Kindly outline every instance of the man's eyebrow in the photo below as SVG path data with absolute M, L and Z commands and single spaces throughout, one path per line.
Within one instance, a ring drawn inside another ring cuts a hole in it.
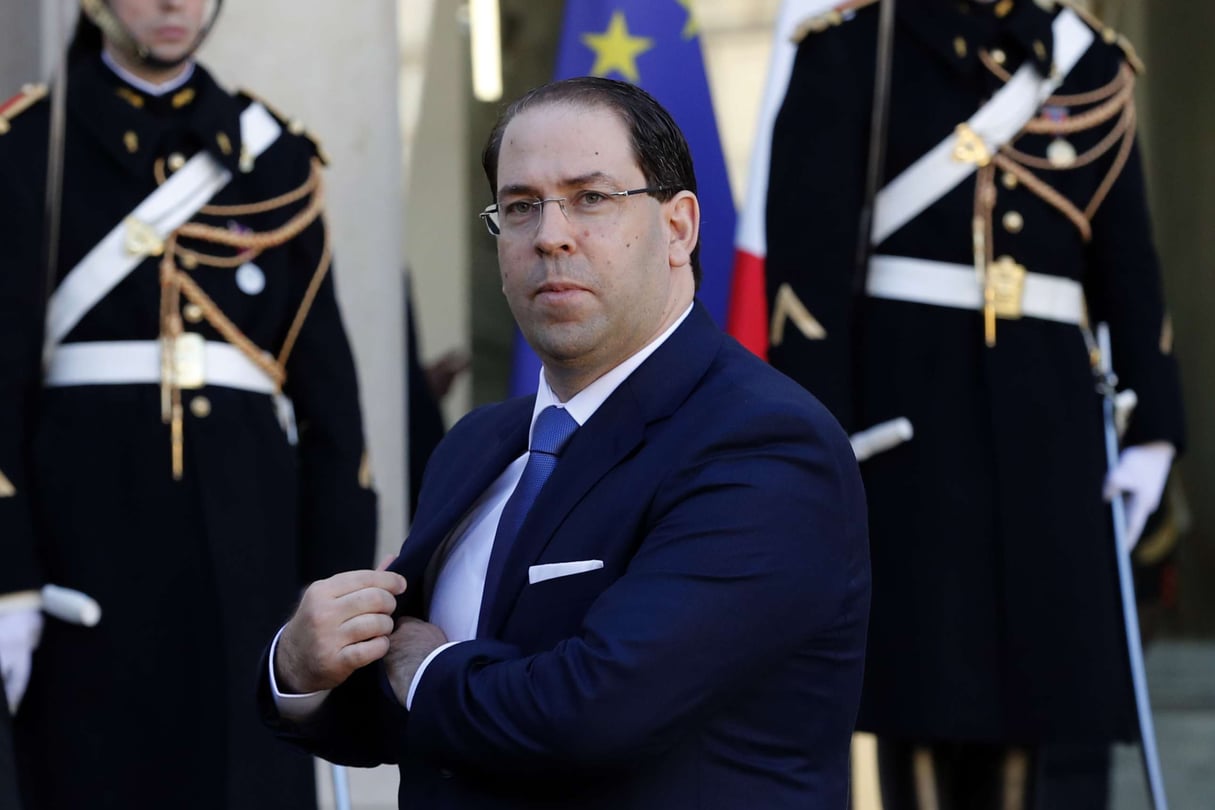
M 560 188 L 582 188 L 589 185 L 606 183 L 611 185 L 618 184 L 613 176 L 605 172 L 597 171 L 561 180 L 558 184 Z M 499 196 L 517 196 L 539 198 L 541 194 L 538 188 L 525 183 L 503 185 L 499 189 Z

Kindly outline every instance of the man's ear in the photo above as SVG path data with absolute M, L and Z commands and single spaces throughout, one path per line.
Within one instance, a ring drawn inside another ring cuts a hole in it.
M 690 266 L 692 253 L 698 243 L 700 220 L 699 202 L 695 194 L 686 190 L 680 192 L 665 204 L 668 210 L 669 244 L 669 262 L 672 267 Z

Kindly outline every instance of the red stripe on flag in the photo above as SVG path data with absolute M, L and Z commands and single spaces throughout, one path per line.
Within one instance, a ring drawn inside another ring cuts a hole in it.
M 762 359 L 767 360 L 768 340 L 768 319 L 765 284 L 765 266 L 763 258 L 742 250 L 736 250 L 727 317 L 726 331 L 747 348 Z

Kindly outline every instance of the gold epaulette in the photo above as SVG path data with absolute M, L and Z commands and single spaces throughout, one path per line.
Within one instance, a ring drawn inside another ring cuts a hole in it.
M 795 45 L 799 44 L 810 34 L 822 32 L 832 27 L 840 25 L 848 19 L 845 15 L 878 2 L 878 0 L 845 0 L 829 10 L 809 17 L 798 24 L 790 38 L 791 42 Z
M 329 165 L 329 158 L 318 138 L 310 132 L 299 118 L 288 116 L 261 97 L 246 88 L 239 88 L 238 93 L 255 102 L 259 103 L 277 119 L 291 134 L 303 137 L 311 143 L 318 157 L 324 165 Z
M 1144 74 L 1145 66 L 1128 38 L 1111 27 L 1107 26 L 1094 14 L 1083 5 L 1075 0 L 1057 0 L 1057 2 L 1073 11 L 1101 36 L 1102 40 L 1108 44 L 1117 45 L 1123 52 L 1127 62 L 1137 74 Z
M 26 84 L 19 93 L 0 105 L 0 135 L 6 134 L 11 128 L 11 121 L 24 111 L 28 109 L 47 96 L 49 90 L 45 84 Z

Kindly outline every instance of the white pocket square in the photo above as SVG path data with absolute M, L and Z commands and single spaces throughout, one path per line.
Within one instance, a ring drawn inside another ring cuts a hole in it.
M 600 569 L 604 566 L 600 559 L 576 561 L 535 565 L 529 567 L 529 584 L 536 584 L 544 581 Z

